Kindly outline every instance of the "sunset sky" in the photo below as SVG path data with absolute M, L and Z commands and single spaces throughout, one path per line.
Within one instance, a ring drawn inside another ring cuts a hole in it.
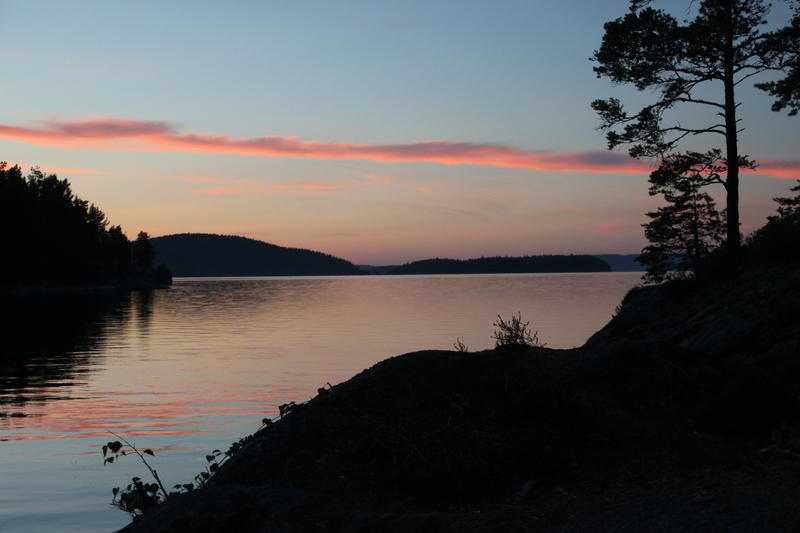
M 281 245 L 318 249 L 361 264 L 395 264 L 423 258 L 554 253 L 634 253 L 644 245 L 641 224 L 660 201 L 647 196 L 648 163 L 629 159 L 624 149 L 608 152 L 590 101 L 615 95 L 631 106 L 651 100 L 649 96 L 595 77 L 589 57 L 600 42 L 603 22 L 624 14 L 628 0 L 506 1 L 357 1 L 105 2 L 0 1 L 0 102 L 0 160 L 41 168 L 69 179 L 76 194 L 99 205 L 131 238 L 141 229 L 154 236 L 185 231 L 243 235 Z M 774 211 L 773 197 L 786 194 L 800 173 L 800 119 L 769 111 L 770 99 L 746 83 L 741 86 L 741 151 L 760 161 L 762 167 L 742 179 L 743 232 L 749 233 Z M 718 140 L 698 138 L 683 143 L 685 149 L 706 149 Z M 692 109 L 678 114 L 684 124 L 704 120 Z M 786 21 L 786 8 L 777 1 L 773 19 Z M 687 1 L 674 1 L 675 14 L 685 16 Z

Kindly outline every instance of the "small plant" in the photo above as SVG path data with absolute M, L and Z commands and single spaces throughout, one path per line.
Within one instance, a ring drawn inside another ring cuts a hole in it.
M 178 484 L 173 487 L 179 491 L 184 491 L 188 492 L 203 486 L 218 472 L 221 467 L 243 447 L 245 443 L 251 439 L 253 435 L 248 435 L 232 443 L 226 452 L 216 449 L 209 454 L 204 457 L 208 463 L 207 468 L 194 477 L 194 482 L 186 484 Z M 260 429 L 267 428 L 272 426 L 272 419 L 266 418 L 262 420 L 262 425 Z
M 279 418 L 282 419 L 289 415 L 292 412 L 300 406 L 296 402 L 292 401 L 285 404 L 279 405 Z
M 120 440 L 109 442 L 102 446 L 104 464 L 112 464 L 123 456 L 136 454 L 148 470 L 154 482 L 150 483 L 145 482 L 139 477 L 132 477 L 131 482 L 122 491 L 118 486 L 112 489 L 112 506 L 130 514 L 132 518 L 136 518 L 152 507 L 165 502 L 172 496 L 197 489 L 205 485 L 231 457 L 235 455 L 252 436 L 248 435 L 232 443 L 226 452 L 216 449 L 205 457 L 208 464 L 204 470 L 195 476 L 193 482 L 173 485 L 174 491 L 167 491 L 157 472 L 148 462 L 145 456 L 155 456 L 154 452 L 149 449 L 139 450 L 136 446 L 117 434 L 109 432 Z M 293 402 L 280 406 L 282 417 L 297 405 Z M 259 430 L 271 428 L 273 424 L 273 420 L 269 418 L 263 418 Z
M 464 353 L 469 352 L 469 348 L 463 341 L 459 336 L 453 344 L 454 349 L 458 352 Z
M 112 432 L 119 440 L 109 442 L 101 447 L 104 459 L 104 465 L 113 463 L 121 457 L 131 454 L 136 454 L 149 471 L 156 483 L 145 483 L 138 477 L 133 477 L 130 484 L 122 491 L 117 487 L 112 488 L 112 505 L 128 513 L 133 517 L 140 515 L 146 510 L 167 500 L 170 495 L 165 488 L 157 472 L 148 462 L 144 455 L 155 456 L 154 452 L 149 449 L 140 450 L 124 438 Z
M 521 313 L 519 312 L 507 321 L 498 314 L 498 320 L 493 324 L 496 328 L 492 336 L 495 341 L 495 347 L 512 346 L 516 346 L 532 348 L 539 348 L 547 346 L 538 340 L 538 331 L 531 331 L 529 327 L 530 322 L 522 322 Z
M 108 442 L 102 446 L 103 464 L 112 464 L 127 455 L 137 455 L 149 472 L 154 482 L 150 483 L 145 482 L 139 477 L 132 477 L 131 482 L 122 491 L 118 486 L 112 489 L 112 505 L 130 514 L 134 519 L 149 509 L 166 501 L 172 496 L 195 490 L 207 484 L 210 480 L 228 460 L 241 450 L 245 443 L 251 439 L 253 435 L 246 436 L 232 443 L 227 451 L 214 450 L 205 457 L 208 464 L 204 470 L 194 477 L 194 481 L 190 483 L 177 484 L 172 487 L 177 490 L 168 492 L 158 475 L 157 471 L 150 465 L 145 456 L 155 456 L 154 452 L 150 449 L 139 450 L 135 445 L 113 432 L 109 432 L 120 440 Z M 279 405 L 278 419 L 282 419 L 305 405 L 304 403 L 289 402 Z M 272 428 L 275 420 L 264 417 L 258 431 Z M 327 388 L 317 389 L 320 395 L 328 392 L 333 387 L 327 382 Z

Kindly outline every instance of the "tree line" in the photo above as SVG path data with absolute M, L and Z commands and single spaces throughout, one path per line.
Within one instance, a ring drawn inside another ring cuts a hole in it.
M 594 100 L 592 107 L 599 115 L 609 148 L 627 144 L 632 158 L 656 158 L 659 167 L 650 175 L 650 195 L 662 195 L 668 205 L 648 214 L 645 234 L 651 244 L 643 250 L 640 261 L 648 267 L 648 278 L 655 282 L 695 271 L 703 258 L 713 253 L 724 253 L 726 266 L 734 269 L 742 257 L 739 203 L 740 169 L 755 169 L 758 163 L 742 153 L 738 136 L 743 126 L 737 112 L 741 103 L 737 97 L 742 84 L 766 75 L 772 78 L 754 85 L 774 98 L 772 111 L 786 111 L 793 116 L 800 110 L 800 0 L 785 0 L 791 14 L 787 24 L 764 32 L 771 6 L 763 0 L 709 0 L 687 2 L 687 13 L 694 12 L 695 17 L 681 21 L 662 9 L 651 8 L 652 0 L 631 0 L 628 14 L 607 23 L 600 48 L 593 55 L 595 73 L 616 83 L 656 92 L 655 101 L 632 113 L 616 98 Z M 697 136 L 720 139 L 722 146 L 704 151 L 675 151 L 683 141 Z M 726 193 L 725 210 L 719 211 L 705 188 L 720 184 Z M 784 214 L 792 198 L 777 199 L 784 209 L 769 224 L 790 227 L 793 218 Z M 691 109 L 693 123 L 683 122 L 670 113 L 680 107 Z
M 542 273 L 565 272 L 608 272 L 612 269 L 606 261 L 590 255 L 543 255 L 539 256 L 505 257 L 484 257 L 464 260 L 436 258 L 416 261 L 399 266 L 389 273 L 394 275 L 417 274 L 480 274 L 503 273 Z
M 25 176 L 18 165 L 9 167 L 6 162 L 0 162 L 0 247 L 3 251 L 3 258 L 0 262 L 0 285 L 42 285 L 46 286 L 128 282 L 168 284 L 171 277 L 168 270 L 162 267 L 154 270 L 154 252 L 147 233 L 141 231 L 132 243 L 119 225 L 111 225 L 102 209 L 74 195 L 68 181 L 34 168 Z

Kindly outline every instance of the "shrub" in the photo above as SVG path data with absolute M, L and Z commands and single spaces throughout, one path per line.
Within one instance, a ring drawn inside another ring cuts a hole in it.
M 469 348 L 463 341 L 459 336 L 453 344 L 454 349 L 458 352 L 464 353 L 469 352 Z
M 507 321 L 499 314 L 497 321 L 493 324 L 496 328 L 492 336 L 495 341 L 495 347 L 498 348 L 506 346 L 512 346 L 532 348 L 539 348 L 547 346 L 538 340 L 538 331 L 533 331 L 529 328 L 530 322 L 522 322 L 521 313 L 519 312 Z

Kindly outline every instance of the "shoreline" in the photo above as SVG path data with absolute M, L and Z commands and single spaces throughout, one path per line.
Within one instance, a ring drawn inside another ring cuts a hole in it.
M 283 418 L 254 434 L 204 487 L 172 497 L 122 530 L 131 533 L 215 531 L 346 531 L 351 532 L 415 530 L 437 532 L 519 530 L 548 531 L 614 530 L 780 530 L 800 521 L 796 495 L 800 489 L 800 404 L 795 385 L 800 378 L 796 354 L 800 344 L 800 272 L 777 268 L 757 268 L 711 283 L 686 282 L 636 289 L 625 299 L 617 315 L 582 347 L 567 350 L 502 348 L 478 352 L 424 351 L 391 357 L 283 413 Z

